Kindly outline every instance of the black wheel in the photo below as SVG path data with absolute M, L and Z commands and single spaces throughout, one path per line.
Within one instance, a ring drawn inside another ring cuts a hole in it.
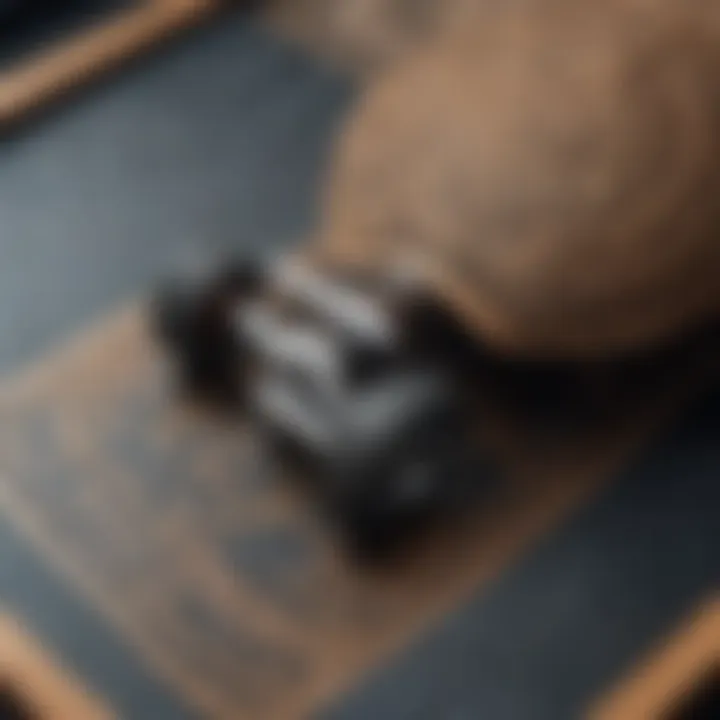
M 381 561 L 391 556 L 403 535 L 398 526 L 398 518 L 394 518 L 376 497 L 368 496 L 356 496 L 351 499 L 346 498 L 340 506 L 335 507 L 335 520 L 338 525 L 342 550 L 354 561 L 362 563 L 373 563 Z
M 467 425 L 458 417 L 430 420 L 421 428 L 416 426 L 405 431 L 380 458 L 362 460 L 362 468 L 351 468 L 328 480 L 332 485 L 332 521 L 338 527 L 343 545 L 352 558 L 362 561 L 377 561 L 392 554 L 401 545 L 440 516 L 463 491 L 470 467 L 470 451 Z
M 238 303 L 251 298 L 261 287 L 262 269 L 251 263 L 233 263 L 210 266 L 197 273 L 189 273 L 166 284 L 156 294 L 151 303 L 151 331 L 175 362 L 182 387 L 185 391 L 210 397 L 215 400 L 237 401 L 244 395 L 243 388 L 244 367 L 247 359 L 234 324 L 234 312 Z

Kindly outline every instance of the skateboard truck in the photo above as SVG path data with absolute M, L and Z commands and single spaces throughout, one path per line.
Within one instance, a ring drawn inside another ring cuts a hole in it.
M 301 458 L 327 514 L 354 555 L 364 556 L 382 554 L 414 525 L 450 503 L 467 469 L 471 425 L 466 419 L 467 347 L 434 306 L 410 288 L 387 279 L 341 276 L 298 263 L 262 267 L 248 263 L 227 263 L 161 288 L 151 309 L 155 334 L 177 366 L 183 384 L 194 392 L 236 400 L 280 454 Z

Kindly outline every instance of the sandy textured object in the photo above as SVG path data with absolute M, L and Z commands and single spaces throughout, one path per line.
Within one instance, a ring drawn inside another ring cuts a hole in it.
M 524 356 L 595 357 L 619 353 L 669 337 L 684 327 L 715 314 L 719 306 L 720 244 L 718 240 L 720 176 L 720 5 L 675 4 L 661 0 L 629 0 L 592 5 L 549 1 L 485 24 L 475 23 L 394 68 L 371 88 L 355 112 L 339 145 L 329 184 L 323 238 L 324 246 L 347 263 L 350 257 L 386 265 L 391 257 L 424 263 L 435 288 L 498 350 Z

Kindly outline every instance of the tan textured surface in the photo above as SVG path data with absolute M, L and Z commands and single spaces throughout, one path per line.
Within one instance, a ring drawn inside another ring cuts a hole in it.
M 135 54 L 175 32 L 196 22 L 219 6 L 219 0 L 148 0 L 145 4 L 110 17 L 103 24 L 53 45 L 19 65 L 0 73 L 0 129 L 23 118 L 29 113 L 113 69 L 132 58 Z
M 662 720 L 675 703 L 703 680 L 705 673 L 711 670 L 720 671 L 720 598 L 708 604 L 656 652 L 607 698 L 603 698 L 590 716 L 591 720 Z
M 472 24 L 397 66 L 369 88 L 341 140 L 328 189 L 324 240 L 341 258 L 358 257 L 384 266 L 393 255 L 423 262 L 432 283 L 499 349 L 514 354 L 593 356 L 616 353 L 668 336 L 691 321 L 717 314 L 720 246 L 717 242 L 720 182 L 720 6 L 655 2 L 585 3 L 551 0 L 485 23 Z M 635 5 L 658 5 L 652 13 Z
M 530 427 L 512 412 L 492 409 L 480 441 L 500 470 L 501 485 L 468 518 L 432 533 L 387 572 L 361 572 L 344 564 L 306 501 L 265 467 L 243 426 L 175 406 L 162 379 L 166 374 L 146 338 L 135 310 L 108 320 L 34 368 L 0 386 L 0 511 L 62 572 L 176 693 L 215 718 L 267 717 L 297 719 L 329 701 L 485 585 L 564 518 L 591 499 L 667 420 L 691 392 L 687 376 L 702 384 L 703 372 L 717 363 L 717 354 L 705 353 L 645 406 L 619 408 L 604 429 L 557 432 Z
M 37 713 L 37 720 L 111 720 L 115 716 L 106 707 L 63 668 L 61 663 L 56 662 L 26 631 L 12 619 L 0 612 L 0 687 L 13 691 Z

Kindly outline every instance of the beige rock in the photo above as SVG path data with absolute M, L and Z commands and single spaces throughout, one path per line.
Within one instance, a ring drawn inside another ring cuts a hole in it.
M 385 267 L 391 258 L 422 265 L 433 288 L 489 343 L 502 352 L 531 357 L 596 357 L 617 355 L 659 341 L 717 314 L 720 304 L 720 3 L 629 0 L 588 4 L 547 0 L 489 23 L 469 24 L 400 63 L 367 91 L 341 138 L 329 182 L 321 247 L 342 262 L 361 261 Z

